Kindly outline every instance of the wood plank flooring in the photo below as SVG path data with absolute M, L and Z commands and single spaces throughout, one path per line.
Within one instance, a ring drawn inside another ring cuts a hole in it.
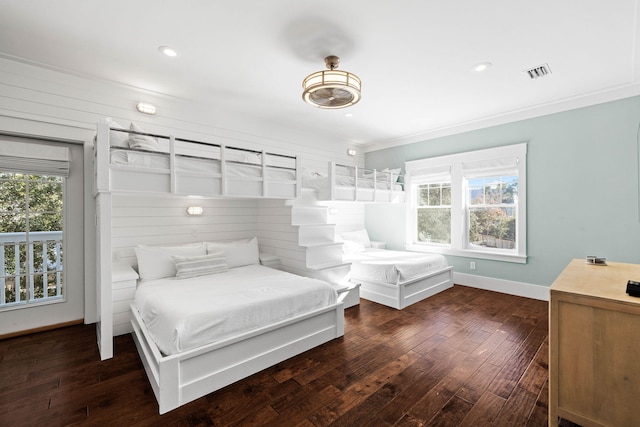
M 257 425 L 292 426 L 547 426 L 548 372 L 548 303 L 461 286 L 455 287 L 400 311 L 367 301 L 345 311 L 345 336 L 304 353 L 166 414 L 158 416 L 158 407 L 130 335 L 115 338 L 115 358 L 102 362 L 98 359 L 94 325 L 81 325 L 0 341 L 0 426 L 61 426 L 65 425 L 128 426 L 244 426 Z

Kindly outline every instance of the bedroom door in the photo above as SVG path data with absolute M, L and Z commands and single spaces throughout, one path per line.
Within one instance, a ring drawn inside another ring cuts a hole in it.
M 84 319 L 84 277 L 83 256 L 84 252 L 83 197 L 83 149 L 81 145 L 5 136 L 0 136 L 0 332 L 1 337 L 80 322 Z

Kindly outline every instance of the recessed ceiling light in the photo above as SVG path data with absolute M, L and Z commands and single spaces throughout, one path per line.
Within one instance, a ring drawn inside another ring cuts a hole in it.
M 349 118 L 353 116 L 353 114 L 351 113 L 347 113 L 346 112 L 345 117 Z
M 479 63 L 474 66 L 473 69 L 476 72 L 482 72 L 492 67 L 492 63 L 490 62 L 481 62 L 483 63 Z
M 168 46 L 160 46 L 158 49 L 160 52 L 169 57 L 176 57 L 178 56 L 178 52 L 172 48 Z

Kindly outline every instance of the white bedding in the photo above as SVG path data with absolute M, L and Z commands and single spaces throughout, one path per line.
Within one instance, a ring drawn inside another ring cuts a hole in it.
M 116 149 L 111 151 L 111 164 L 131 166 L 144 168 L 169 170 L 169 156 L 165 153 L 155 153 L 141 152 L 123 149 Z M 188 157 L 175 155 L 175 167 L 177 172 L 191 172 L 217 174 L 221 174 L 221 162 L 217 159 L 207 159 L 192 157 Z M 257 165 L 226 162 L 226 171 L 227 177 L 236 177 L 240 178 L 251 177 L 262 177 L 262 166 Z M 295 170 L 278 168 L 272 168 L 268 167 L 266 170 L 266 178 L 269 180 L 296 180 Z
M 325 282 L 292 274 L 258 265 L 250 265 L 231 269 L 223 273 L 186 279 L 167 278 L 140 282 L 136 291 L 135 304 L 151 335 L 161 352 L 167 355 L 188 350 L 244 332 L 324 307 L 335 304 L 337 300 L 337 291 Z
M 396 251 L 372 248 L 368 248 L 361 252 L 343 255 L 344 262 L 352 262 L 351 271 L 352 279 L 356 279 L 394 284 L 411 280 L 442 269 L 449 266 L 444 256 L 437 254 L 427 254 L 414 252 Z

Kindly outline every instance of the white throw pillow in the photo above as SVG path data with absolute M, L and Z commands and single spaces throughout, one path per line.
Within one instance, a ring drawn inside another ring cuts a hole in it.
M 115 131 L 111 130 L 110 134 L 109 142 L 111 147 L 129 147 L 129 133 L 127 132 Z M 122 126 L 113 120 L 109 120 L 110 126 L 111 129 L 120 129 L 125 130 L 126 128 Z
M 227 261 L 229 268 L 232 268 L 246 265 L 259 264 L 259 257 L 258 242 L 256 237 L 253 238 L 230 242 L 207 242 L 206 244 L 208 253 L 222 252 Z
M 386 168 L 376 174 L 376 180 L 379 181 L 383 181 L 388 182 L 389 180 L 390 175 L 391 177 L 391 182 L 395 182 L 398 178 L 401 171 L 401 169 L 390 169 Z
M 365 248 L 371 248 L 371 243 L 367 231 L 364 229 L 350 232 L 344 232 L 340 234 L 341 238 L 345 241 L 351 241 L 357 243 L 361 245 Z
M 206 246 L 202 243 L 174 246 L 165 247 L 140 245 L 134 248 L 138 262 L 138 272 L 141 280 L 146 280 L 163 278 L 168 277 L 175 277 L 177 272 L 174 261 L 173 256 L 189 257 L 207 255 Z
M 353 254 L 363 252 L 366 250 L 364 246 L 361 243 L 349 240 L 345 240 L 342 247 L 343 251 L 343 253 L 348 254 Z
M 176 256 L 171 256 L 174 260 L 177 273 L 175 277 L 180 279 L 220 273 L 228 271 L 228 265 L 222 251 L 209 254 L 190 257 Z
M 131 133 L 129 137 L 129 145 L 131 148 L 142 149 L 152 151 L 157 151 L 158 147 L 158 142 L 156 138 L 150 136 L 144 135 L 133 134 Z M 130 126 L 130 130 L 138 132 L 147 132 L 132 122 Z
M 244 152 L 241 157 L 241 161 L 246 163 L 257 164 L 262 164 L 261 155 L 256 153 Z

